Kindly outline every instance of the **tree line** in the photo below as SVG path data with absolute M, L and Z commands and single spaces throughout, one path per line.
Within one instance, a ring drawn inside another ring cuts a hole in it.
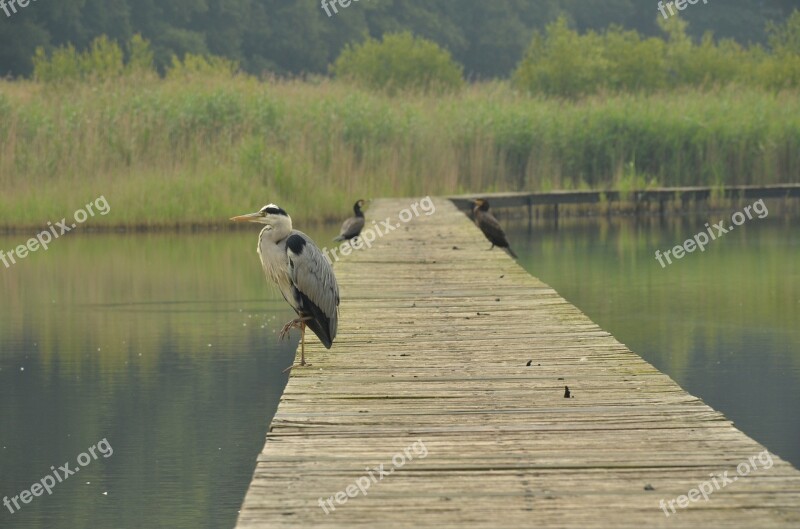
M 83 51 L 101 34 L 123 45 L 138 34 L 151 43 L 156 67 L 163 72 L 172 62 L 172 56 L 214 55 L 234 60 L 246 71 L 256 74 L 296 75 L 325 73 L 347 44 L 406 30 L 433 41 L 451 53 L 469 80 L 510 76 L 527 50 L 535 33 L 562 16 L 578 31 L 599 30 L 615 24 L 647 36 L 659 35 L 657 3 L 629 0 L 363 0 L 329 17 L 318 0 L 227 0 L 221 3 L 204 0 L 40 0 L 8 16 L 0 10 L 0 76 L 28 76 L 32 73 L 34 49 L 41 47 L 50 50 L 70 44 Z M 796 6 L 796 0 L 726 0 L 725 4 L 717 2 L 699 3 L 680 14 L 689 24 L 689 35 L 698 40 L 708 31 L 721 38 L 732 38 L 743 44 L 767 42 L 766 23 L 783 21 Z

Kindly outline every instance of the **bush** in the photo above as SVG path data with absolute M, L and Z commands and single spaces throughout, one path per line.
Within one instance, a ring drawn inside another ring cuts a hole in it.
M 659 25 L 668 38 L 665 49 L 664 64 L 669 80 L 669 87 L 689 86 L 706 87 L 723 85 L 736 81 L 743 81 L 749 74 L 752 52 L 743 49 L 733 40 L 724 40 L 719 43 L 715 42 L 711 33 L 706 33 L 698 44 L 695 44 L 687 34 L 687 23 L 678 17 L 674 17 L 666 21 L 659 19 Z
M 463 86 L 463 67 L 455 62 L 448 51 L 442 49 L 434 42 L 422 38 L 414 37 L 409 31 L 397 34 L 386 34 L 381 42 L 371 38 L 360 44 L 347 46 L 332 66 L 331 71 L 336 77 L 343 78 L 372 89 L 386 90 L 390 93 L 406 90 L 428 92 L 441 92 L 459 89 Z
M 49 57 L 42 47 L 36 49 L 33 59 L 35 79 L 48 84 L 82 81 L 107 80 L 127 76 L 134 76 L 138 79 L 144 77 L 155 76 L 154 57 L 149 41 L 137 34 L 133 36 L 126 46 L 127 56 L 119 45 L 105 36 L 101 36 L 94 40 L 86 51 L 79 52 L 71 45 L 55 49 Z M 193 77 L 204 77 L 231 78 L 238 70 L 238 64 L 234 61 L 215 56 L 204 56 L 187 53 L 182 60 L 173 55 L 171 65 L 167 68 L 166 77 L 172 79 L 185 79 Z
M 800 87 L 800 10 L 796 10 L 789 18 L 784 25 L 777 25 L 770 22 L 767 26 L 767 32 L 769 36 L 769 43 L 773 53 L 764 63 L 760 65 L 759 78 L 763 85 L 769 88 L 778 89 L 796 88 Z
M 791 54 L 800 55 L 800 10 L 795 10 L 787 20 L 785 24 L 781 25 L 770 22 L 767 25 L 766 29 L 769 36 L 769 43 L 771 48 L 778 54 Z
M 53 51 L 50 57 L 48 57 L 43 47 L 37 47 L 33 58 L 34 72 L 34 78 L 38 81 L 46 83 L 52 83 L 62 81 L 77 80 L 81 78 L 80 58 L 74 47 L 71 44 L 66 47 L 61 47 Z
M 766 51 L 758 46 L 744 48 L 732 40 L 715 41 L 709 32 L 696 44 L 687 34 L 687 23 L 676 16 L 668 20 L 659 19 L 659 25 L 666 38 L 643 38 L 635 31 L 626 31 L 613 26 L 601 34 L 591 31 L 581 35 L 568 27 L 566 19 L 562 17 L 547 26 L 544 35 L 536 33 L 528 50 L 513 76 L 515 86 L 524 91 L 574 98 L 606 91 L 654 91 L 687 86 L 709 88 L 731 84 L 754 85 L 776 90 L 800 87 L 800 11 L 796 11 L 783 25 L 768 24 L 771 51 Z
M 149 42 L 138 34 L 135 34 L 132 38 L 128 45 L 128 61 L 126 67 L 128 73 L 135 74 L 150 74 L 155 72 L 154 65 L 154 55 L 150 46 Z
M 45 83 L 53 83 L 90 80 L 107 80 L 120 77 L 127 73 L 141 74 L 152 71 L 152 53 L 149 46 L 149 42 L 136 34 L 128 44 L 129 58 L 127 68 L 124 64 L 124 55 L 120 45 L 104 36 L 94 39 L 87 51 L 79 52 L 71 45 L 55 49 L 49 57 L 42 47 L 37 48 L 33 59 L 35 79 Z
M 566 18 L 562 16 L 557 20 L 546 27 L 545 37 L 536 32 L 528 50 L 514 76 L 515 83 L 524 89 L 569 97 L 576 97 L 596 91 L 596 85 L 604 76 L 608 66 L 604 57 L 600 37 L 597 33 L 590 31 L 583 36 L 568 28 Z
M 187 53 L 182 60 L 173 55 L 171 65 L 167 68 L 166 77 L 169 79 L 186 79 L 194 77 L 207 78 L 221 78 L 225 79 L 233 77 L 239 69 L 238 62 L 217 56 L 204 56 Z
M 659 89 L 665 87 L 667 83 L 667 77 L 664 63 L 665 41 L 656 38 L 642 39 L 636 31 L 625 31 L 617 27 L 611 27 L 604 36 L 602 45 L 603 55 L 607 65 L 607 71 L 605 75 L 605 85 L 613 90 L 637 91 L 647 89 Z

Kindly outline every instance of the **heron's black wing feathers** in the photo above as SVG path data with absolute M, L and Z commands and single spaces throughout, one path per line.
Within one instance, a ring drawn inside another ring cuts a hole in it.
M 327 317 L 322 310 L 300 291 L 296 289 L 296 301 L 302 307 L 300 317 L 309 317 L 305 324 L 317 335 L 321 342 L 327 349 L 331 348 L 334 337 L 331 332 L 330 318 Z
M 330 348 L 337 332 L 339 296 L 338 286 L 331 265 L 311 239 L 301 232 L 293 231 L 286 241 L 286 250 L 289 262 L 289 270 L 295 293 L 294 306 L 300 316 L 311 318 L 306 323 L 319 338 L 326 348 Z

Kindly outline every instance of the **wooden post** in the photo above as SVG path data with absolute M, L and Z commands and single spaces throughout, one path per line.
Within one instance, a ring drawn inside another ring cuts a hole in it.
M 559 204 L 557 201 L 554 205 L 554 218 L 556 230 L 558 228 L 559 214 Z
M 532 229 L 532 197 L 528 197 L 527 202 L 528 225 L 528 231 L 530 232 Z

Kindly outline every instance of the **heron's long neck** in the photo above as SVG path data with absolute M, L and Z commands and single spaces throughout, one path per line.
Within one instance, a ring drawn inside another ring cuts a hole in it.
M 276 235 L 264 228 L 259 235 L 259 241 L 257 249 L 265 274 L 281 288 L 286 281 L 286 267 L 284 266 L 286 257 L 285 251 L 280 246 L 281 241 L 274 242 L 273 237 Z

